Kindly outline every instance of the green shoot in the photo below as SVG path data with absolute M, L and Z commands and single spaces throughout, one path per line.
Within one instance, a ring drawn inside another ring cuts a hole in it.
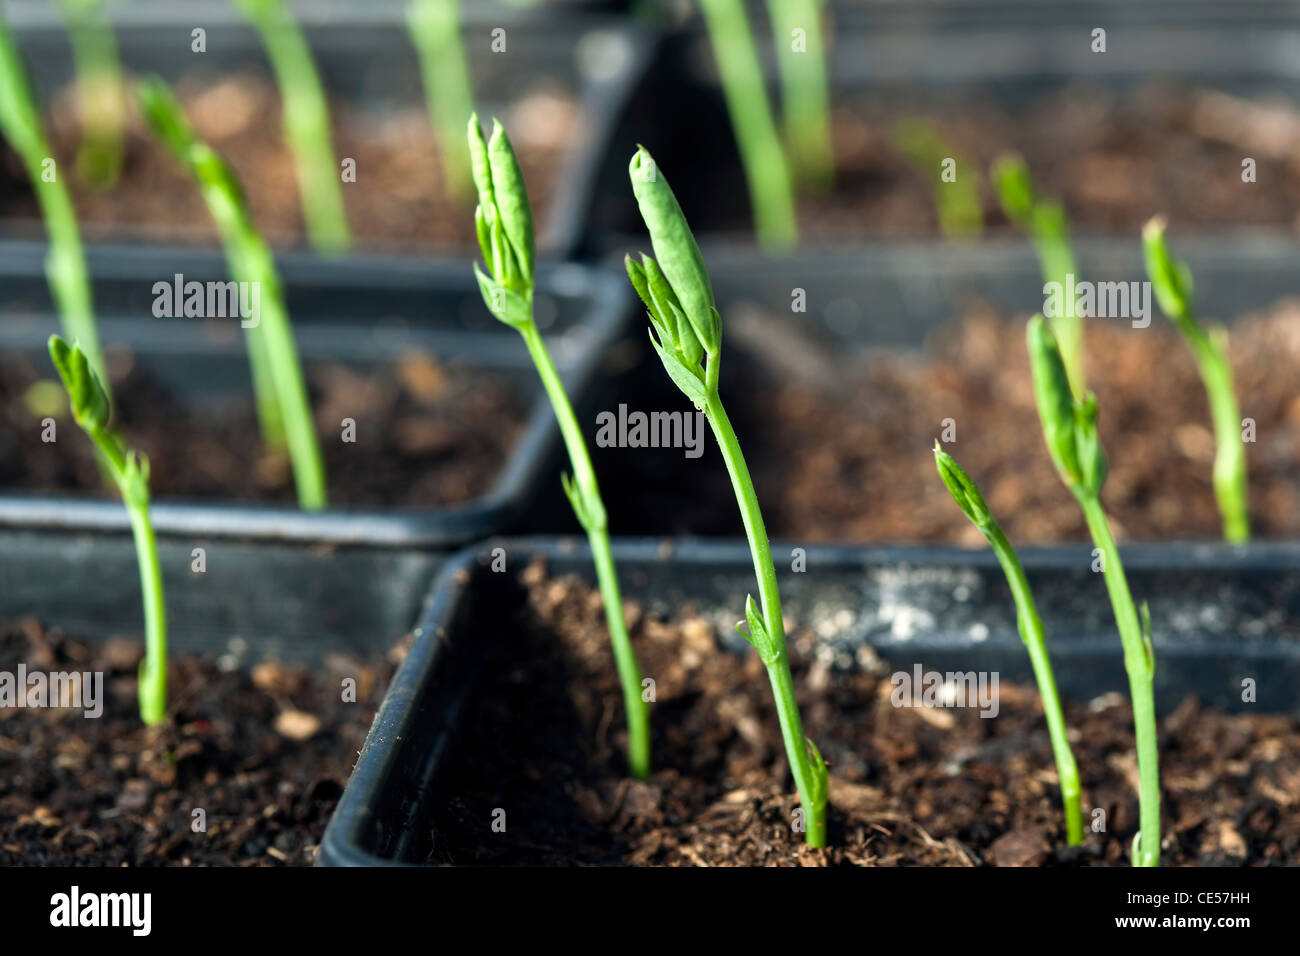
M 982 533 L 993 549 L 1009 585 L 1016 608 L 1019 633 L 1028 651 L 1040 694 L 1059 777 L 1069 846 L 1082 844 L 1084 836 L 1079 776 L 1076 762 L 1069 744 L 1065 721 L 1046 644 L 1044 628 L 1025 574 L 1016 552 L 987 506 L 978 488 L 956 461 L 941 449 L 936 440 L 934 454 L 939 475 L 960 508 Z
M 326 481 L 307 391 L 281 283 L 270 248 L 256 230 L 233 171 L 215 151 L 197 139 L 174 95 L 161 78 L 143 78 L 138 91 L 141 111 L 154 132 L 196 182 L 221 235 L 229 271 L 238 284 L 256 292 L 257 314 L 244 321 L 257 409 L 264 440 L 273 448 L 287 447 L 292 465 L 300 507 L 315 511 L 326 505 Z
M 469 168 L 469 157 L 461 138 L 462 118 L 473 111 L 473 98 L 470 75 L 460 31 L 460 0 L 411 0 L 407 13 L 408 28 L 419 59 L 426 101 L 433 127 L 437 131 L 448 195 L 455 199 L 467 199 L 472 196 L 474 187 Z
M 996 161 L 991 174 L 1004 212 L 1011 221 L 1028 234 L 1039 260 L 1042 277 L 1045 284 L 1056 283 L 1061 290 L 1068 286 L 1067 277 L 1072 276 L 1077 280 L 1079 275 L 1069 236 L 1068 224 L 1064 209 L 1060 204 L 1041 198 L 1035 191 L 1027 166 L 1019 156 L 1008 154 Z M 1083 317 L 1077 314 L 1075 302 L 1063 295 L 1061 314 L 1049 320 L 1069 376 L 1073 397 L 1082 402 L 1087 394 L 1083 350 Z
M 481 251 L 490 274 L 485 274 L 475 262 L 474 271 L 486 306 L 494 317 L 520 332 L 551 403 L 573 470 L 573 477 L 563 475 L 563 487 L 578 520 L 586 532 L 592 553 L 623 693 L 628 729 L 628 763 L 637 779 L 648 778 L 650 761 L 648 708 L 642 696 L 641 672 L 628 636 L 603 503 L 585 440 L 559 375 L 534 320 L 533 306 L 535 282 L 535 239 L 529 199 L 517 159 L 504 128 L 494 119 L 491 137 L 485 142 L 477 116 L 472 114 L 467 130 L 471 168 L 479 199 L 474 218 Z
M 772 27 L 782 88 L 782 112 L 786 149 L 795 178 L 801 186 L 817 192 L 827 192 L 834 182 L 834 157 L 831 132 L 829 83 L 823 32 L 822 0 L 768 0 L 767 5 Z
M 166 611 L 162 578 L 154 533 L 149 514 L 150 501 L 149 488 L 150 467 L 148 459 L 127 448 L 121 438 L 108 427 L 111 409 L 108 395 L 83 350 L 77 345 L 70 346 L 55 334 L 48 341 L 49 354 L 66 390 L 75 420 L 93 442 L 120 492 L 130 518 L 143 595 L 146 645 L 146 652 L 139 669 L 138 693 L 141 718 L 146 725 L 156 725 L 165 719 L 167 710 L 166 647 Z
M 0 131 L 21 157 L 42 212 L 49 238 L 46 272 L 52 296 L 60 314 L 64 334 L 78 342 L 102 384 L 108 381 L 99 345 L 98 333 L 93 314 L 90 281 L 73 203 L 64 182 L 58 178 L 57 164 L 50 149 L 21 58 L 0 9 Z
M 126 94 L 115 37 L 104 15 L 102 0 L 58 0 L 68 28 L 76 70 L 83 140 L 76 159 L 81 180 L 94 188 L 107 188 L 115 183 L 120 173 L 123 160 L 123 136 L 126 120 Z
M 1096 431 L 1097 402 L 1091 393 L 1082 401 L 1075 400 L 1058 344 L 1040 314 L 1028 322 L 1027 339 L 1037 403 L 1045 441 L 1058 474 L 1080 504 L 1096 550 L 1121 639 L 1133 708 L 1139 777 L 1140 832 L 1132 853 L 1134 865 L 1159 866 L 1160 838 L 1160 801 L 1158 755 L 1153 689 L 1155 659 L 1150 634 L 1150 620 L 1144 604 L 1141 617 L 1132 599 L 1119 553 L 1099 496 L 1107 474 L 1106 459 Z
M 770 250 L 783 251 L 795 243 L 798 231 L 794 197 L 789 169 L 764 83 L 763 76 L 743 0 L 700 0 L 717 63 L 722 85 L 747 182 L 758 241 Z
M 629 172 L 638 205 L 650 235 L 655 257 L 624 258 L 629 278 L 645 306 L 654 329 L 650 340 L 669 376 L 696 408 L 703 411 L 719 444 L 736 496 L 753 560 L 761 601 L 761 615 L 751 595 L 746 600 L 744 635 L 758 653 L 767 670 L 777 707 L 787 754 L 803 808 L 806 842 L 813 846 L 826 846 L 827 769 L 815 745 L 804 736 L 793 687 L 775 567 L 757 496 L 736 435 L 718 393 L 722 325 L 702 256 L 673 192 L 648 152 L 642 148 L 632 157 Z
M 1228 353 L 1228 332 L 1220 325 L 1204 330 L 1197 321 L 1194 310 L 1192 276 L 1185 263 L 1172 258 L 1165 243 L 1165 221 L 1154 217 L 1143 228 L 1143 244 L 1147 272 L 1160 305 L 1192 351 L 1208 397 L 1216 440 L 1216 454 L 1213 469 L 1213 483 L 1218 507 L 1222 517 L 1224 539 L 1235 544 L 1249 541 L 1248 492 L 1246 453 L 1240 432 L 1242 421 L 1233 383 L 1233 375 Z
M 310 242 L 318 252 L 333 254 L 348 251 L 351 241 L 342 195 L 340 169 L 335 159 L 327 102 L 311 52 L 295 19 L 283 0 L 234 0 L 238 7 L 259 33 L 271 62 L 282 97 L 284 131 L 296 164 L 301 202 Z
M 956 157 L 937 129 L 931 123 L 917 119 L 907 119 L 896 124 L 893 136 L 898 147 L 925 176 L 933 178 L 935 203 L 941 234 L 950 239 L 964 239 L 978 237 L 982 231 L 983 213 L 976 177 L 960 173 L 966 168 Z M 953 179 L 944 178 L 950 167 Z

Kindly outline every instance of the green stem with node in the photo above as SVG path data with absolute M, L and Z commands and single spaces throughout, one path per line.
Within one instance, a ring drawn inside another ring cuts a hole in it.
M 1122 562 L 1103 507 L 1098 496 L 1076 493 L 1095 546 L 1105 562 L 1103 575 L 1121 638 L 1132 703 L 1139 776 L 1139 843 L 1134 847 L 1133 863 L 1139 866 L 1158 866 L 1160 853 L 1160 802 L 1158 745 L 1153 688 L 1155 661 L 1149 633 L 1149 623 L 1141 622 L 1129 589 Z
M 775 567 L 756 492 L 738 440 L 719 396 L 721 323 L 702 256 L 670 186 L 646 150 L 640 149 L 628 167 L 633 189 L 656 256 L 624 257 L 629 279 L 645 306 L 652 325 L 650 341 L 670 378 L 709 422 L 725 462 L 745 528 L 759 590 L 761 611 L 751 596 L 746 599 L 744 627 L 737 630 L 754 646 L 767 670 L 779 716 L 785 749 L 801 802 L 805 842 L 816 847 L 826 846 L 827 769 L 815 744 L 804 735 L 793 684 Z
M 1140 831 L 1133 855 L 1134 865 L 1158 866 L 1160 848 L 1160 800 L 1158 754 L 1153 687 L 1155 664 L 1149 616 L 1144 605 L 1141 619 L 1131 595 L 1121 559 L 1099 496 L 1107 474 L 1106 459 L 1096 431 L 1097 403 L 1090 393 L 1082 402 L 1074 399 L 1059 347 L 1042 317 L 1036 314 L 1027 325 L 1027 340 L 1039 416 L 1049 453 L 1061 479 L 1079 503 L 1101 562 L 1104 580 L 1121 639 L 1132 701 L 1139 776 Z
M 1044 628 L 1023 568 L 1016 552 L 987 505 L 979 489 L 955 460 L 935 443 L 934 453 L 938 472 L 957 504 L 988 541 L 997 558 L 1009 585 L 1017 612 L 1018 631 L 1027 649 L 1041 698 L 1059 778 L 1066 825 L 1068 845 L 1074 846 L 1083 843 L 1084 833 L 1078 767 L 1069 743 L 1064 715 L 1047 648 Z
M 109 428 L 110 404 L 108 395 L 83 350 L 77 345 L 70 346 L 56 334 L 49 339 L 49 353 L 68 395 L 74 418 L 96 447 L 99 459 L 118 487 L 130 519 L 142 591 L 145 627 L 146 651 L 139 670 L 138 694 L 141 717 L 146 725 L 156 725 L 165 720 L 167 708 L 166 663 L 166 611 L 163 584 L 154 531 L 150 519 L 149 462 L 146 457 L 128 449 L 122 439 Z
M 573 477 L 562 476 L 564 490 L 590 545 L 623 696 L 628 729 L 628 765 L 634 776 L 646 780 L 650 771 L 649 711 L 642 693 L 642 675 L 627 630 L 618 578 L 613 558 L 605 510 L 587 445 L 562 381 L 534 320 L 533 304 L 535 285 L 535 243 L 530 203 L 516 157 L 504 128 L 495 121 L 490 141 L 485 141 L 476 115 L 470 118 L 468 133 L 470 166 L 480 202 L 475 215 L 477 233 L 488 273 L 474 267 L 485 305 L 494 317 L 520 332 L 551 404 L 573 469 Z
M 300 507 L 317 511 L 327 504 L 325 471 L 305 381 L 279 275 L 270 248 L 254 226 L 235 175 L 219 154 L 197 139 L 174 95 L 162 80 L 151 76 L 140 81 L 139 98 L 142 113 L 158 138 L 168 148 L 196 182 L 221 235 L 230 274 L 242 287 L 257 291 L 256 315 L 244 323 L 258 415 L 264 441 L 272 448 L 288 447 Z

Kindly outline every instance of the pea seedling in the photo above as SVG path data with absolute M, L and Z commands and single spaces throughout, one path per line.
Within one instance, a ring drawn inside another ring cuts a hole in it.
M 324 254 L 347 252 L 351 241 L 342 194 L 339 167 L 334 154 L 327 101 L 311 52 L 295 19 L 283 0 L 233 0 L 258 32 L 267 51 L 283 101 L 283 122 L 285 135 L 295 159 L 302 208 L 311 245 Z
M 1017 612 L 1018 631 L 1027 649 L 1041 698 L 1059 778 L 1069 846 L 1080 845 L 1084 837 L 1079 776 L 1076 762 L 1069 744 L 1064 716 L 1054 677 L 1042 622 L 1022 566 L 1014 549 L 991 512 L 978 488 L 956 461 L 935 443 L 934 454 L 939 475 L 957 504 L 988 541 L 998 560 L 1010 588 Z
M 654 330 L 649 338 L 668 375 L 696 408 L 703 411 L 719 444 L 739 506 L 757 578 L 762 611 L 747 595 L 743 634 L 758 653 L 767 671 L 775 698 L 787 754 L 803 808 L 807 844 L 825 847 L 828 773 L 814 742 L 804 736 L 791 675 L 775 568 L 757 496 L 736 435 L 719 396 L 721 321 L 702 256 L 673 192 L 644 147 L 633 156 L 628 170 L 640 212 L 649 232 L 655 257 L 624 258 L 629 278 L 645 306 Z
M 797 240 L 797 221 L 790 173 L 767 94 L 753 37 L 742 0 L 700 0 L 722 83 L 723 90 L 744 169 L 759 242 L 770 249 L 778 250 L 790 247 Z
M 491 274 L 484 273 L 475 262 L 474 271 L 485 305 L 494 317 L 520 332 L 551 403 L 573 468 L 573 477 L 563 476 L 564 490 L 590 544 L 624 698 L 629 737 L 628 762 L 634 775 L 644 780 L 650 771 L 648 709 L 642 697 L 641 671 L 632 648 L 624 619 L 619 584 L 611 549 L 605 509 L 585 440 L 562 382 L 536 324 L 533 312 L 535 281 L 535 241 L 530 204 L 522 174 L 505 129 L 494 120 L 491 138 L 485 142 L 476 114 L 471 116 L 468 128 L 470 165 L 479 200 L 475 213 L 476 230 L 482 255 Z
M 767 7 L 772 29 L 782 90 L 782 116 L 786 148 L 795 178 L 800 186 L 816 192 L 828 191 L 834 182 L 834 158 L 832 144 L 829 85 L 823 33 L 822 0 L 768 0 Z
M 461 125 L 464 117 L 473 111 L 472 86 L 460 29 L 460 0 L 411 0 L 407 13 L 408 29 L 419 58 L 426 103 L 433 126 L 437 132 L 448 195 L 456 199 L 468 198 L 474 191 L 468 156 L 461 137 Z
M 286 446 L 292 463 L 298 499 L 303 509 L 316 510 L 326 505 L 326 479 L 303 374 L 274 257 L 253 223 L 234 173 L 216 152 L 197 139 L 173 93 L 162 80 L 152 76 L 139 82 L 140 109 L 153 131 L 195 180 L 222 237 L 228 268 L 237 282 L 259 290 L 257 321 L 245 328 L 258 415 L 264 440 L 273 448 Z
M 77 158 L 78 171 L 83 181 L 95 188 L 106 188 L 116 182 L 121 170 L 123 158 L 123 134 L 126 118 L 126 95 L 115 37 L 105 17 L 102 0 L 58 0 L 68 28 L 76 71 L 83 139 Z
M 1140 619 L 1100 496 L 1107 472 L 1106 458 L 1096 431 L 1097 402 L 1090 393 L 1081 401 L 1074 398 L 1066 369 L 1056 340 L 1040 314 L 1028 322 L 1027 340 L 1037 404 L 1047 448 L 1059 475 L 1079 503 L 1102 564 L 1103 575 L 1121 639 L 1130 687 L 1138 761 L 1140 831 L 1134 842 L 1133 865 L 1159 866 L 1160 836 L 1160 802 L 1158 756 L 1153 689 L 1155 659 L 1150 634 L 1150 616 L 1144 604 Z
M 52 297 L 58 309 L 64 334 L 78 343 L 102 384 L 107 382 L 93 311 L 89 276 L 74 208 L 70 195 L 58 172 L 20 55 L 0 9 L 0 131 L 21 157 L 39 204 L 49 237 L 46 273 Z
M 166 666 L 166 612 L 162 578 L 153 528 L 150 520 L 149 463 L 147 458 L 127 448 L 123 441 L 109 426 L 111 407 L 108 395 L 83 350 L 77 345 L 70 346 L 55 334 L 48 340 L 49 355 L 66 389 L 75 421 L 91 439 L 120 492 L 130 518 L 143 595 L 146 645 L 146 652 L 139 669 L 138 695 L 141 718 L 146 725 L 160 724 L 166 717 L 167 703 Z
M 1077 279 L 1079 275 L 1069 236 L 1068 224 L 1063 205 L 1044 199 L 1036 192 L 1025 162 L 1019 156 L 1008 154 L 995 161 L 991 174 L 1003 209 L 1008 218 L 1028 234 L 1038 257 L 1043 283 L 1059 283 L 1060 289 L 1067 286 L 1067 276 L 1073 275 Z M 1068 373 L 1073 397 L 1081 402 L 1086 395 L 1082 316 L 1078 315 L 1075 302 L 1064 296 L 1061 313 L 1049 320 Z
M 934 199 L 941 234 L 950 239 L 963 239 L 979 237 L 983 225 L 983 209 L 975 176 L 958 174 L 965 165 L 958 162 L 952 149 L 932 123 L 918 119 L 907 119 L 895 124 L 894 140 L 899 149 L 934 183 Z M 955 178 L 949 181 L 943 178 L 944 164 L 951 160 Z
M 1232 368 L 1228 355 L 1228 332 L 1220 326 L 1203 329 L 1197 321 L 1194 310 L 1192 276 L 1186 264 L 1171 257 L 1165 242 L 1165 221 L 1158 217 L 1148 221 L 1143 230 L 1143 244 L 1147 273 L 1161 307 L 1193 353 L 1209 402 L 1216 441 L 1216 453 L 1213 468 L 1213 484 L 1226 540 L 1235 544 L 1250 540 L 1246 454 L 1239 430 L 1242 422 L 1234 388 Z

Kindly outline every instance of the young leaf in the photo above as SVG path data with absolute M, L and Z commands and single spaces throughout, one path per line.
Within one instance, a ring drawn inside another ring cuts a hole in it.
M 716 307 L 711 285 L 700 251 L 669 184 L 648 152 L 642 146 L 633 157 L 629 166 L 629 175 L 642 217 L 650 234 L 655 257 L 705 351 L 712 355 L 716 353 L 720 343 L 710 314 Z
M 1173 259 L 1168 250 L 1165 239 L 1166 222 L 1161 218 L 1156 216 L 1145 224 L 1142 234 L 1145 264 L 1154 291 L 1161 308 L 1177 325 L 1182 326 L 1189 321 L 1192 307 L 1192 276 L 1185 263 Z
M 504 127 L 494 118 L 493 131 L 487 147 L 494 196 L 501 221 L 525 280 L 532 282 L 535 258 L 535 238 L 530 205 L 522 174 L 514 151 Z
M 992 176 L 1001 205 L 1009 220 L 1027 230 L 1031 225 L 1036 199 L 1028 169 L 1023 159 L 1017 154 L 1005 154 L 994 161 Z
M 955 501 L 971 521 L 982 528 L 990 522 L 990 513 L 978 488 L 956 461 L 942 449 L 936 439 L 933 451 L 939 475 Z
M 1027 325 L 1027 341 L 1035 392 L 1041 423 L 1049 453 L 1056 467 L 1069 486 L 1082 487 L 1084 479 L 1080 465 L 1076 443 L 1076 416 L 1068 378 L 1054 336 L 1040 315 L 1035 315 Z
M 109 398 L 98 377 L 91 368 L 87 357 L 78 345 L 69 346 L 63 339 L 56 335 L 49 338 L 48 347 L 51 358 L 68 394 L 73 415 L 79 426 L 88 432 L 100 432 L 107 426 L 111 409 Z
M 780 650 L 774 646 L 772 638 L 763 621 L 761 613 L 751 594 L 747 595 L 745 609 L 747 631 L 737 626 L 737 630 L 754 648 L 765 665 L 769 666 L 775 663 L 780 655 Z

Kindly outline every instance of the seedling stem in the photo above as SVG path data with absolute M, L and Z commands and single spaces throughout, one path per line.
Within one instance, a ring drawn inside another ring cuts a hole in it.
M 448 194 L 455 199 L 465 199 L 473 196 L 474 186 L 469 167 L 469 158 L 461 136 L 463 118 L 473 110 L 472 86 L 460 30 L 460 0 L 412 0 L 408 9 L 408 28 L 419 58 L 426 102 L 432 124 L 437 132 Z
M 709 33 L 746 178 L 759 242 L 771 251 L 788 249 L 797 239 L 797 221 L 790 173 L 767 93 L 752 33 L 742 0 L 700 0 Z
M 260 35 L 271 63 L 283 101 L 283 127 L 297 167 L 300 199 L 309 238 L 314 248 L 324 254 L 346 253 L 351 243 L 341 187 L 341 169 L 336 160 L 331 136 L 328 103 L 309 47 L 292 13 L 282 0 L 235 0 L 236 4 Z
M 804 735 L 793 687 L 776 573 L 766 529 L 747 465 L 719 394 L 721 323 L 702 256 L 671 188 L 647 151 L 639 148 L 628 168 L 633 187 L 656 257 L 624 258 L 629 278 L 645 306 L 653 328 L 649 339 L 669 376 L 692 403 L 704 413 L 719 444 L 738 503 L 752 557 L 760 594 L 761 614 L 752 597 L 747 597 L 742 633 L 758 653 L 767 670 L 776 703 L 788 760 L 800 797 L 805 842 L 813 846 L 826 846 L 827 769 L 815 745 Z
M 1016 608 L 1019 633 L 1027 649 L 1040 693 L 1060 782 L 1069 845 L 1081 845 L 1084 837 L 1079 776 L 1076 762 L 1069 744 L 1065 720 L 1052 669 L 1042 622 L 1022 566 L 1014 549 L 986 504 L 978 488 L 956 461 L 936 443 L 934 449 L 938 472 L 958 505 L 988 541 L 1001 566 L 1011 591 Z
M 1107 474 L 1106 459 L 1096 431 L 1097 403 L 1090 393 L 1081 403 L 1072 397 L 1069 381 L 1057 342 L 1040 314 L 1028 323 L 1027 340 L 1039 414 L 1048 450 L 1062 480 L 1080 504 L 1096 550 L 1121 639 L 1132 702 L 1139 775 L 1140 835 L 1133 854 L 1134 865 L 1155 866 L 1159 865 L 1160 835 L 1159 772 L 1153 688 L 1155 661 L 1149 618 L 1144 605 L 1141 622 L 1132 598 L 1118 550 L 1099 496 Z
M 1248 486 L 1245 446 L 1240 431 L 1243 424 L 1235 393 L 1232 368 L 1228 352 L 1228 333 L 1221 325 L 1203 329 L 1195 317 L 1191 274 L 1185 263 L 1172 258 L 1165 243 L 1165 222 L 1157 217 L 1147 223 L 1142 232 L 1147 271 L 1162 309 L 1173 323 L 1192 352 L 1209 401 L 1216 442 L 1216 453 L 1213 468 L 1213 485 L 1222 521 L 1224 538 L 1233 544 L 1249 541 Z
M 41 210 L 49 237 L 46 274 L 52 297 L 59 312 L 64 335 L 78 343 L 103 386 L 108 387 L 93 311 L 90 282 L 73 203 L 50 149 L 21 58 L 0 9 L 0 131 L 21 157 Z
M 141 718 L 146 725 L 155 725 L 165 720 L 167 707 L 166 666 L 166 612 L 163 585 L 154 532 L 149 515 L 150 502 L 149 487 L 150 468 L 148 459 L 127 448 L 121 438 L 108 427 L 110 405 L 107 393 L 79 346 L 70 346 L 56 334 L 49 339 L 49 353 L 67 392 L 75 420 L 91 439 L 99 453 L 99 459 L 109 471 L 120 492 L 130 518 L 142 590 L 145 624 L 146 652 L 139 669 L 138 693 Z
M 648 706 L 642 695 L 642 674 L 627 632 L 618 578 L 613 559 L 605 509 L 585 439 L 561 379 L 536 324 L 533 309 L 535 282 L 535 243 L 529 199 L 513 148 L 503 127 L 495 120 L 490 140 L 485 141 L 476 115 L 470 116 L 468 138 L 471 168 L 480 201 L 475 216 L 481 251 L 490 275 L 474 267 L 485 305 L 496 318 L 521 333 L 552 406 L 573 470 L 573 477 L 563 476 L 564 491 L 589 541 L 622 690 L 628 727 L 628 763 L 633 776 L 646 780 L 650 769 L 650 752 Z
M 782 114 L 786 147 L 793 173 L 799 184 L 814 192 L 828 192 L 834 183 L 834 159 L 830 115 L 830 97 L 823 29 L 822 0 L 766 0 L 772 27 L 782 88 Z
M 123 132 L 125 125 L 126 95 L 115 37 L 105 17 L 102 0 L 59 0 L 68 29 L 76 71 L 83 139 L 77 158 L 78 171 L 83 181 L 95 188 L 106 188 L 116 182 L 121 170 L 123 155 Z
M 271 251 L 254 226 L 234 172 L 214 150 L 198 140 L 177 100 L 162 80 L 153 76 L 140 81 L 139 92 L 141 111 L 157 136 L 195 180 L 221 235 L 230 274 L 246 288 L 259 290 L 256 322 L 245 327 L 258 414 L 264 440 L 272 449 L 287 446 L 301 508 L 316 511 L 326 506 L 326 478 L 308 395 L 279 275 Z
M 1003 210 L 1009 219 L 1027 233 L 1039 260 L 1043 283 L 1058 283 L 1061 290 L 1067 287 L 1067 276 L 1080 277 L 1069 235 L 1068 221 L 1063 207 L 1060 203 L 1044 199 L 1037 193 L 1024 160 L 1017 155 L 1007 154 L 994 163 L 992 175 Z M 1062 295 L 1062 314 L 1048 319 L 1066 368 L 1074 399 L 1083 401 L 1087 393 L 1083 345 L 1083 317 L 1077 314 L 1077 302 Z

